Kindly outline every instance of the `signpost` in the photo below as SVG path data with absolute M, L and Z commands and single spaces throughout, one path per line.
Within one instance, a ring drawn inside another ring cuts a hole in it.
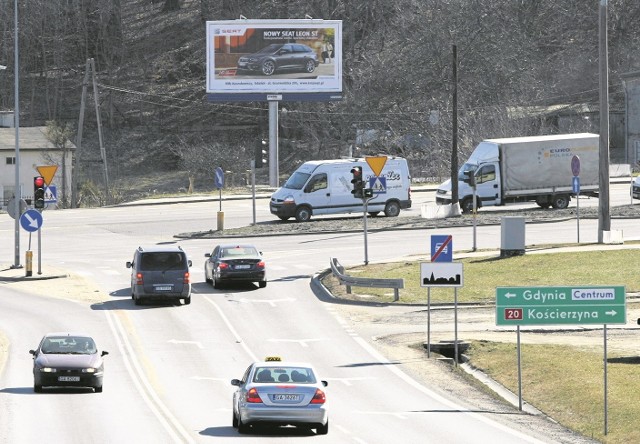
M 625 290 L 623 286 L 575 286 L 571 287 L 496 287 L 496 325 L 500 326 L 511 325 L 543 325 L 626 324 L 626 309 Z
M 224 185 L 224 172 L 221 167 L 217 167 L 214 171 L 214 183 L 215 187 L 219 189 L 219 211 L 217 214 L 217 230 L 222 232 L 224 225 L 224 212 L 222 212 L 222 207 L 221 190 Z
M 576 210 L 577 232 L 577 242 L 580 243 L 579 215 L 579 202 L 580 184 L 580 180 L 579 176 L 580 172 L 580 159 L 578 155 L 573 155 L 571 162 L 571 168 L 573 176 L 573 181 L 572 183 L 573 187 L 573 191 L 576 197 Z
M 626 297 L 625 286 L 573 286 L 551 287 L 496 287 L 496 325 L 500 326 L 515 325 L 517 329 L 517 352 L 518 374 L 519 407 L 522 411 L 522 391 L 520 329 L 521 325 L 588 325 L 598 324 L 603 325 L 604 347 L 604 391 L 606 400 L 607 386 L 607 324 L 626 324 Z M 604 417 L 607 422 L 607 404 L 605 399 Z

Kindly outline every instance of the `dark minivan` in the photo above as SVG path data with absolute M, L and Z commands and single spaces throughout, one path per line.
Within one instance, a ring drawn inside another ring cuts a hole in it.
M 145 299 L 165 300 L 170 299 L 182 299 L 186 305 L 191 303 L 191 284 L 189 267 L 193 264 L 180 246 L 162 246 L 137 247 L 132 262 L 126 262 L 127 268 L 131 268 L 131 293 L 136 305 L 140 305 Z

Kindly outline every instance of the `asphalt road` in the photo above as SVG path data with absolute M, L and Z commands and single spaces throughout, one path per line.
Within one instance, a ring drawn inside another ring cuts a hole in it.
M 239 377 L 250 362 L 273 354 L 314 363 L 329 382 L 331 426 L 325 442 L 423 442 L 426 435 L 439 442 L 586 442 L 541 418 L 517 413 L 511 406 L 493 403 L 480 395 L 469 400 L 467 391 L 446 390 L 457 380 L 446 379 L 438 365 L 425 360 L 416 369 L 416 356 L 389 360 L 398 351 L 386 341 L 377 341 L 371 323 L 364 329 L 350 312 L 320 299 L 309 289 L 309 280 L 319 270 L 327 268 L 330 256 L 338 254 L 344 264 L 361 262 L 363 247 L 361 232 L 254 238 L 269 263 L 269 285 L 265 289 L 249 286 L 218 291 L 205 284 L 202 269 L 204 254 L 212 249 L 215 241 L 208 239 L 179 240 L 193 261 L 194 297 L 191 306 L 134 306 L 129 296 L 127 269 L 123 266 L 139 243 L 175 242 L 174 233 L 193 231 L 213 221 L 199 203 L 147 207 L 68 210 L 44 213 L 42 259 L 45 266 L 74 274 L 73 285 L 61 289 L 48 281 L 2 284 L 0 296 L 1 329 L 9 341 L 8 359 L 0 378 L 0 410 L 11 413 L 0 415 L 0 442 L 37 442 L 40 430 L 51 430 L 54 442 L 109 442 L 139 442 L 141 437 L 154 442 L 204 442 L 238 438 L 230 423 L 231 378 Z M 109 350 L 104 394 L 64 391 L 33 394 L 28 349 L 34 348 L 43 332 L 70 329 L 91 331 L 103 349 Z M 383 260 L 428 254 L 428 238 L 435 230 L 408 230 L 404 232 L 378 232 L 369 237 L 371 260 Z M 576 227 L 571 221 L 559 224 L 527 227 L 527 243 L 549 243 L 568 236 Z M 0 214 L 0 249 L 10 262 L 13 245 L 13 220 Z M 500 247 L 500 227 L 488 226 L 479 231 L 480 249 Z M 259 434 L 264 442 L 307 439 L 304 433 L 284 430 Z M 468 227 L 451 228 L 458 249 L 470 249 L 472 236 Z M 250 216 L 251 206 L 242 200 L 228 209 L 239 222 Z M 640 228 L 624 221 L 614 222 L 627 236 L 640 238 Z M 585 232 L 595 235 L 594 221 L 585 222 Z M 37 416 L 39 428 L 28 427 Z M 21 232 L 23 245 L 28 245 L 28 236 Z

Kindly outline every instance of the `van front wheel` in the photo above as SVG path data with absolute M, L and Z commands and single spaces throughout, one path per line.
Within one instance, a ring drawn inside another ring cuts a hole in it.
M 301 222 L 306 222 L 310 220 L 311 216 L 311 210 L 309 207 L 305 206 L 301 206 L 296 209 L 295 216 L 296 221 Z
M 396 217 L 399 215 L 400 211 L 400 207 L 399 203 L 395 201 L 392 201 L 387 203 L 384 210 L 385 216 L 390 217 Z

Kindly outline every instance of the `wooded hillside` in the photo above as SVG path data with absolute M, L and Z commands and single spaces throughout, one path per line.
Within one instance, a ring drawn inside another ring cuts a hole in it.
M 299 18 L 343 20 L 344 101 L 327 103 L 288 103 L 280 106 L 280 172 L 287 175 L 299 161 L 347 155 L 351 146 L 356 154 L 395 153 L 409 158 L 413 176 L 447 177 L 452 140 L 452 46 L 457 45 L 458 57 L 459 150 L 463 158 L 482 138 L 578 131 L 598 132 L 598 119 L 571 118 L 559 129 L 558 116 L 576 106 L 597 111 L 599 86 L 598 55 L 598 0 L 157 0 L 23 0 L 19 3 L 20 121 L 23 126 L 43 125 L 48 121 L 71 126 L 76 138 L 86 60 L 95 59 L 103 134 L 111 177 L 116 181 L 139 175 L 180 170 L 194 177 L 209 176 L 216 165 L 239 174 L 247 169 L 256 141 L 267 134 L 267 103 L 207 103 L 205 91 L 205 22 L 209 20 Z M 622 109 L 625 103 L 619 74 L 640 69 L 640 2 L 611 1 L 608 10 L 611 109 Z M 7 1 L 0 10 L 0 63 L 8 68 L 0 73 L 0 111 L 14 109 L 14 1 Z M 99 178 L 99 149 L 92 93 L 88 96 L 78 168 L 84 178 Z M 371 130 L 376 135 L 365 145 L 356 136 Z M 213 188 L 209 182 L 199 190 Z

